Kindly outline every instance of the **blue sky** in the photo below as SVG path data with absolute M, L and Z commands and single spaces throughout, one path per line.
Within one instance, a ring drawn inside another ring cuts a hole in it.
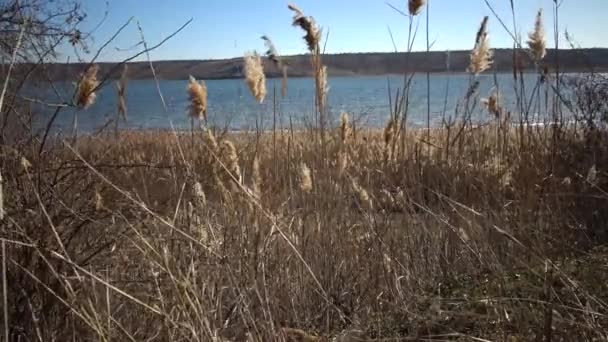
M 98 25 L 107 7 L 108 17 L 94 34 L 94 41 L 89 45 L 93 51 L 113 35 L 116 30 L 133 15 L 134 21 L 100 56 L 100 61 L 117 61 L 129 56 L 135 51 L 118 51 L 132 46 L 141 40 L 136 22 L 140 22 L 149 45 L 153 45 L 169 35 L 190 18 L 194 20 L 185 30 L 150 55 L 153 60 L 181 59 L 215 59 L 241 56 L 245 52 L 253 50 L 264 51 L 264 46 L 259 37 L 264 34 L 271 37 L 282 55 L 305 53 L 305 46 L 301 39 L 302 33 L 299 29 L 291 26 L 291 13 L 287 8 L 288 0 L 107 0 L 81 0 L 88 17 L 84 27 L 89 30 Z M 387 6 L 386 1 L 406 11 L 407 0 L 298 0 L 297 4 L 306 14 L 314 16 L 325 31 L 330 30 L 326 53 L 358 52 L 385 52 L 394 50 L 387 27 L 392 31 L 399 51 L 405 50 L 409 20 Z M 433 43 L 433 50 L 471 49 L 478 26 L 484 15 L 490 15 L 490 40 L 493 47 L 512 47 L 512 40 L 491 13 L 483 0 L 430 0 L 430 39 Z M 566 28 L 582 47 L 608 47 L 608 19 L 608 0 L 563 0 L 559 19 L 561 36 Z M 544 8 L 545 26 L 548 36 L 553 37 L 553 0 L 515 0 L 516 21 L 520 30 L 525 34 L 532 28 L 537 9 Z M 488 0 L 510 27 L 512 22 L 509 0 Z M 414 50 L 425 50 L 425 15 L 424 11 L 417 19 L 420 29 Z M 73 57 L 72 50 L 65 48 L 61 58 Z M 84 59 L 92 57 L 83 54 Z

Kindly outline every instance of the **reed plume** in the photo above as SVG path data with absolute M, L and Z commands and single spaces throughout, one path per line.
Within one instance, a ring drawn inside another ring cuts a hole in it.
M 120 80 L 116 83 L 118 99 L 118 113 L 126 122 L 127 118 L 126 94 L 127 83 L 128 77 L 127 79 L 128 66 L 129 65 L 125 64 L 122 71 Z
M 203 190 L 201 183 L 197 181 L 197 182 L 194 183 L 193 188 L 193 194 L 199 207 L 202 207 L 206 205 L 206 196 Z
M 273 42 L 268 36 L 264 35 L 261 38 L 265 43 L 267 50 L 266 55 L 275 65 L 282 73 L 281 88 L 281 96 L 286 98 L 287 94 L 287 64 L 281 59 L 277 50 Z
M 385 157 L 390 160 L 391 154 L 391 148 L 396 137 L 397 131 L 397 126 L 398 124 L 396 118 L 391 118 L 387 123 L 384 129 L 383 133 L 384 141 Z
M 346 145 L 347 139 L 350 134 L 349 118 L 347 113 L 346 112 L 342 112 L 340 118 L 340 137 L 342 145 Z
M 351 187 L 357 198 L 360 206 L 365 209 L 369 209 L 373 208 L 371 199 L 367 191 L 359 185 L 355 178 L 351 179 Z
M 329 88 L 327 81 L 327 66 L 320 66 L 316 72 L 315 78 L 316 84 L 317 100 L 318 110 L 322 113 L 324 113 L 324 109 L 326 104 L 327 95 Z
M 95 191 L 94 203 L 95 211 L 98 212 L 102 210 L 104 206 L 103 203 L 103 199 L 101 195 L 98 191 Z
M 426 0 L 409 0 L 408 2 L 408 6 L 409 12 L 411 16 L 415 16 L 419 14 L 424 6 L 426 2 Z
M 227 140 L 222 140 L 220 147 L 220 155 L 225 166 L 230 174 L 236 179 L 239 184 L 241 183 L 241 174 L 239 165 L 239 161 L 235 146 L 231 141 Z
M 207 128 L 207 133 L 205 136 L 205 141 L 214 153 L 218 153 L 219 151 L 219 146 L 217 141 L 212 131 L 208 129 Z
M 261 57 L 255 52 L 249 56 L 249 54 L 244 57 L 244 70 L 246 83 L 252 94 L 256 98 L 259 103 L 262 103 L 265 97 L 267 92 L 266 87 L 266 80 L 265 76 L 262 62 Z
M 189 82 L 187 88 L 188 93 L 190 102 L 189 109 L 189 113 L 191 118 L 195 118 L 207 121 L 207 88 L 205 82 L 203 81 L 198 82 L 193 76 L 189 76 Z
M 470 63 L 468 71 L 476 75 L 480 74 L 486 70 L 492 65 L 493 61 L 493 52 L 490 48 L 489 43 L 489 36 L 487 30 L 488 17 L 486 16 L 483 20 L 477 33 L 475 45 L 470 55 Z
M 76 103 L 79 108 L 86 109 L 94 103 L 96 99 L 96 95 L 95 90 L 99 86 L 99 82 L 97 79 L 97 75 L 99 68 L 97 65 L 91 65 L 81 77 L 80 81 L 77 88 Z
M 257 200 L 261 198 L 262 179 L 260 171 L 260 167 L 259 158 L 256 156 L 253 161 L 252 174 L 252 188 L 254 196 Z
M 342 150 L 344 151 L 340 151 L 338 158 L 338 166 L 339 174 L 342 176 L 348 167 L 349 163 L 349 156 L 346 150 Z
M 536 62 L 541 61 L 546 55 L 546 46 L 545 33 L 542 18 L 542 9 L 539 9 L 536 18 L 534 31 L 529 33 L 529 39 L 527 42 L 528 46 L 530 49 L 533 57 Z
M 321 38 L 321 31 L 317 25 L 313 17 L 309 16 L 305 16 L 301 9 L 300 9 L 294 4 L 289 4 L 288 7 L 290 10 L 294 12 L 293 21 L 293 26 L 299 26 L 306 34 L 303 39 L 306 41 L 309 51 L 314 54 L 319 54 L 319 45 Z
M 494 90 L 487 99 L 483 99 L 482 101 L 485 105 L 488 110 L 489 113 L 494 115 L 496 119 L 500 118 L 502 111 L 502 107 L 500 103 L 500 96 L 497 90 Z
M 300 189 L 304 192 L 308 192 L 312 191 L 313 187 L 310 168 L 304 163 L 301 163 L 300 168 Z

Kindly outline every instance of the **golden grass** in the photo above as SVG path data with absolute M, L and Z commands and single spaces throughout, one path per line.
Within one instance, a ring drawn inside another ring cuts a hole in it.
M 261 58 L 257 53 L 252 53 L 254 54 L 249 54 L 244 57 L 244 69 L 245 79 L 246 83 L 252 94 L 260 104 L 263 102 L 267 92 L 266 87 L 266 78 L 264 72 L 263 64 Z
M 190 76 L 189 81 L 187 88 L 188 96 L 189 94 L 190 104 L 189 109 L 191 118 L 195 118 L 201 120 L 207 120 L 207 88 L 205 82 L 203 81 L 198 82 L 193 76 Z
M 395 340 L 421 340 L 445 337 L 482 340 L 559 340 L 603 339 L 608 326 L 605 264 L 608 250 L 597 247 L 605 242 L 608 141 L 607 132 L 569 127 L 513 126 L 503 119 L 476 126 L 463 123 L 425 130 L 402 130 L 400 114 L 393 112 L 384 130 L 357 130 L 344 112 L 337 127 L 324 126 L 328 71 L 321 61 L 320 28 L 293 4 L 294 25 L 303 28 L 315 77 L 316 99 L 323 135 L 316 129 L 218 134 L 207 126 L 188 135 L 168 131 L 122 132 L 111 139 L 107 134 L 83 136 L 72 145 L 58 138 L 43 146 L 33 138 L 17 153 L 1 147 L 0 214 L 10 213 L 1 238 L 10 245 L 7 277 L 13 281 L 8 306 L 16 335 L 41 340 L 284 341 L 286 337 L 303 341 L 361 341 L 363 336 Z M 469 70 L 476 75 L 488 69 L 492 63 L 485 17 L 478 32 Z M 207 120 L 207 90 L 204 83 L 189 77 L 190 117 Z M 254 96 L 261 102 L 266 94 L 260 56 L 246 60 L 246 78 Z M 79 87 L 79 108 L 93 102 L 96 77 L 90 69 Z M 497 119 L 506 111 L 496 90 L 483 103 Z M 419 14 L 425 1 L 408 1 L 410 15 Z M 477 104 L 477 83 L 470 84 L 466 98 Z M 542 24 L 539 11 L 536 31 Z M 268 55 L 277 55 L 271 44 Z
M 487 29 L 488 19 L 487 15 L 483 20 L 477 33 L 474 47 L 470 55 L 470 63 L 468 71 L 476 75 L 481 73 L 485 71 L 492 65 L 493 61 L 493 53 L 489 45 L 489 37 Z
M 120 80 L 116 83 L 118 103 L 117 109 L 119 117 L 122 117 L 126 122 L 127 118 L 126 92 L 128 77 L 128 66 L 129 65 L 125 64 L 122 71 Z
M 535 21 L 535 25 L 533 31 L 529 33 L 529 39 L 527 42 L 528 46 L 531 51 L 535 61 L 540 62 L 546 55 L 546 41 L 544 28 L 542 18 L 542 9 L 539 9 Z
M 313 185 L 310 168 L 304 163 L 300 163 L 300 172 L 299 183 L 300 189 L 304 192 L 308 192 L 312 191 L 313 187 Z
M 78 107 L 86 109 L 94 103 L 96 99 L 96 95 L 95 90 L 99 86 L 99 82 L 97 79 L 97 74 L 99 69 L 97 65 L 91 65 L 85 72 L 81 77 L 79 84 L 78 82 L 76 97 L 76 104 Z

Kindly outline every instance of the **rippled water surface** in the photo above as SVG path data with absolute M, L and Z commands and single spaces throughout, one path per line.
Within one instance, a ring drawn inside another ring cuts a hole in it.
M 259 127 L 267 129 L 272 127 L 274 121 L 277 127 L 302 126 L 313 121 L 314 81 L 309 78 L 291 78 L 288 83 L 288 93 L 285 99 L 280 97 L 280 79 L 270 79 L 267 84 L 268 94 L 263 104 L 258 104 L 250 94 L 242 79 L 207 80 L 209 109 L 209 119 L 211 124 L 236 130 L 255 129 Z M 382 127 L 389 115 L 389 84 L 393 94 L 403 86 L 403 76 L 329 77 L 328 110 L 332 122 L 336 121 L 342 111 L 346 111 L 363 126 Z M 119 123 L 122 128 L 137 129 L 160 129 L 174 127 L 178 129 L 188 129 L 191 123 L 187 115 L 188 98 L 186 90 L 187 80 L 171 81 L 160 81 L 160 87 L 168 108 L 164 110 L 154 80 L 131 80 L 128 85 L 127 93 L 128 121 Z M 443 117 L 456 116 L 464 104 L 464 98 L 471 81 L 470 76 L 465 74 L 435 74 L 430 76 L 430 104 L 432 125 L 440 123 Z M 79 129 L 83 131 L 95 131 L 116 117 L 117 98 L 115 84 L 109 83 L 99 91 L 95 104 L 86 110 L 78 113 Z M 427 105 L 427 76 L 421 74 L 414 77 L 410 89 L 408 124 L 414 127 L 426 127 Z M 503 105 L 507 108 L 515 109 L 514 81 L 511 74 L 478 76 L 480 83 L 478 91 L 480 97 L 487 97 L 497 82 L 501 93 Z M 73 110 L 63 109 L 53 123 L 54 130 L 70 130 L 72 126 Z M 49 121 L 53 111 L 41 105 L 34 105 L 35 125 L 42 128 Z M 525 88 L 528 97 L 537 85 L 537 75 L 530 74 L 525 76 Z M 44 98 L 50 102 L 62 102 L 50 89 L 38 89 L 38 98 Z M 545 88 L 543 85 L 539 103 L 530 103 L 540 114 L 545 111 Z M 58 84 L 59 91 L 69 98 L 73 90 L 73 83 Z M 482 106 L 478 105 L 474 113 L 475 120 L 483 120 L 487 118 Z

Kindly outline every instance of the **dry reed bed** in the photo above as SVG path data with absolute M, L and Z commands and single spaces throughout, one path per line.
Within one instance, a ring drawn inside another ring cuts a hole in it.
M 17 248 L 10 252 L 39 266 L 38 276 L 61 294 L 68 282 L 77 288 L 74 294 L 62 293 L 77 312 L 90 312 L 89 321 L 99 320 L 104 336 L 126 337 L 125 330 L 137 340 L 157 335 L 169 340 L 190 340 L 197 336 L 233 338 L 276 339 L 279 326 L 299 327 L 327 335 L 359 328 L 371 337 L 420 336 L 455 333 L 498 339 L 541 334 L 550 290 L 556 336 L 601 336 L 608 293 L 596 283 L 605 254 L 588 250 L 603 238 L 605 177 L 588 178 L 591 160 L 600 171 L 608 160 L 605 149 L 594 149 L 594 156 L 587 156 L 582 132 L 564 130 L 560 154 L 554 155 L 544 142 L 552 135 L 551 129 L 536 129 L 522 147 L 516 130 L 504 127 L 498 140 L 496 126 L 467 130 L 449 154 L 445 155 L 445 130 L 432 131 L 429 151 L 426 132 L 410 131 L 405 138 L 406 152 L 396 151 L 397 158 L 387 160 L 385 134 L 339 127 L 327 137 L 328 160 L 317 158 L 319 145 L 310 141 L 311 131 L 278 134 L 214 135 L 224 167 L 218 165 L 207 133 L 199 130 L 194 137 L 169 133 L 127 132 L 116 140 L 99 137 L 81 137 L 76 147 L 81 157 L 109 181 L 104 181 L 61 143 L 39 161 L 27 156 L 30 167 L 14 155 L 11 164 L 21 172 L 5 176 L 5 199 L 14 239 L 38 238 L 33 242 L 62 275 L 59 279 L 46 271 L 40 256 L 29 248 Z M 73 262 L 102 279 L 78 283 L 69 269 L 50 252 L 56 245 L 52 235 L 35 232 L 45 225 L 31 185 L 55 183 L 50 192 L 40 188 L 39 194 Z M 40 291 L 28 276 L 21 276 L 12 284 L 27 291 Z M 146 305 L 103 287 L 104 280 Z M 112 328 L 107 332 L 107 298 L 111 298 Z M 302 164 L 310 170 L 309 184 L 303 185 Z M 47 329 L 58 323 L 44 320 Z M 25 316 L 23 324 L 36 324 Z M 91 334 L 84 326 L 80 334 Z M 159 328 L 142 330 L 141 325 Z
M 327 73 L 322 61 L 321 28 L 293 4 L 293 25 L 303 29 L 315 78 L 315 129 L 264 133 L 223 134 L 207 127 L 207 89 L 204 82 L 191 78 L 186 89 L 190 98 L 191 134 L 168 132 L 126 132 L 76 138 L 78 117 L 74 116 L 74 141 L 51 140 L 43 147 L 34 139 L 18 149 L 2 146 L 3 237 L 8 244 L 9 310 L 13 336 L 35 336 L 40 340 L 283 341 L 290 336 L 302 341 L 357 341 L 365 338 L 526 340 L 530 339 L 603 340 L 608 326 L 608 282 L 606 241 L 607 200 L 608 136 L 602 131 L 559 126 L 539 127 L 509 125 L 497 90 L 483 102 L 495 120 L 484 126 L 457 125 L 427 131 L 407 130 L 397 104 L 404 95 L 395 97 L 396 107 L 383 131 L 355 129 L 346 112 L 335 129 L 326 122 Z M 472 82 L 465 98 L 467 115 L 477 101 L 474 77 L 492 66 L 487 17 L 481 23 L 471 55 Z M 265 79 L 261 57 L 255 52 L 245 58 L 246 83 L 259 103 L 266 97 Z M 94 102 L 98 83 L 95 66 L 84 72 L 76 93 L 76 105 L 84 110 Z M 540 65 L 546 48 L 540 11 L 528 43 L 531 58 Z M 118 117 L 126 118 L 126 68 L 118 85 Z M 286 68 L 268 37 L 264 37 L 270 60 L 286 74 Z M 421 13 L 426 1 L 408 1 L 410 19 Z

